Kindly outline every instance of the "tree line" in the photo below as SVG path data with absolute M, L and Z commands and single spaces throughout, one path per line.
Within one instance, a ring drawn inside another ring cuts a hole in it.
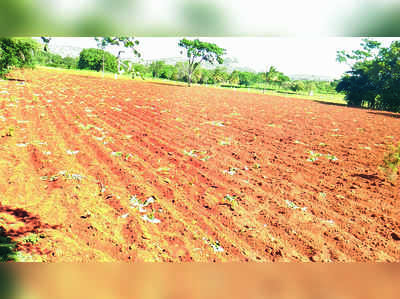
M 351 66 L 351 70 L 344 74 L 341 79 L 333 82 L 305 80 L 292 80 L 274 67 L 270 67 L 264 72 L 254 72 L 234 70 L 229 73 L 224 66 L 216 66 L 212 69 L 200 66 L 204 62 L 221 65 L 226 51 L 215 44 L 193 40 L 182 39 L 179 44 L 187 56 L 187 62 L 178 62 L 172 65 L 160 60 L 149 63 L 134 63 L 130 61 L 121 59 L 122 49 L 116 56 L 106 51 L 107 47 L 117 44 L 127 51 L 132 51 L 136 56 L 140 56 L 136 48 L 139 42 L 132 37 L 107 37 L 95 38 L 98 48 L 83 49 L 78 58 L 68 57 L 62 57 L 47 50 L 52 38 L 42 38 L 44 46 L 29 38 L 0 38 L 0 76 L 4 77 L 13 67 L 32 67 L 37 64 L 54 67 L 77 69 L 84 69 L 107 72 L 129 74 L 133 77 L 139 76 L 143 78 L 158 78 L 200 84 L 216 84 L 229 87 L 246 87 L 289 90 L 293 92 L 344 93 L 348 106 L 363 107 L 389 111 L 400 112 L 400 41 L 394 41 L 388 48 L 382 47 L 381 43 L 365 38 L 361 44 L 361 49 L 348 53 L 344 51 L 337 51 L 337 62 L 347 63 Z

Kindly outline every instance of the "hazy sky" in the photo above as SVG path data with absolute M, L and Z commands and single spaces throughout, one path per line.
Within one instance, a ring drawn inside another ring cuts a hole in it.
M 223 38 L 208 38 L 202 37 L 201 40 L 212 42 L 227 50 L 227 57 L 236 58 L 241 66 L 246 66 L 258 71 L 265 71 L 268 66 L 273 65 L 280 71 L 288 75 L 299 74 L 321 75 L 323 76 L 340 77 L 344 72 L 348 70 L 348 66 L 344 64 L 340 64 L 336 62 L 336 51 L 343 49 L 349 51 L 359 48 L 361 38 L 345 37 L 305 37 L 289 38 L 285 37 L 269 38 L 251 38 L 245 37 Z M 150 38 L 138 37 L 140 44 L 138 48 L 144 60 L 174 57 L 180 57 L 181 48 L 177 45 L 180 38 Z M 91 47 L 96 47 L 96 43 L 93 38 L 53 38 L 51 44 L 76 46 L 82 48 Z M 384 46 L 389 46 L 393 38 L 375 38 L 382 42 Z M 109 51 L 115 53 L 115 49 Z

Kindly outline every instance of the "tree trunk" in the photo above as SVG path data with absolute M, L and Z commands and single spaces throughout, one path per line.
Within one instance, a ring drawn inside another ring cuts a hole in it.
M 191 85 L 191 81 L 192 67 L 190 63 L 189 62 L 188 69 L 188 86 L 190 87 Z
M 103 78 L 104 76 L 104 72 L 105 68 L 104 63 L 105 65 L 105 53 L 103 48 L 103 60 L 102 69 L 103 67 L 102 73 Z

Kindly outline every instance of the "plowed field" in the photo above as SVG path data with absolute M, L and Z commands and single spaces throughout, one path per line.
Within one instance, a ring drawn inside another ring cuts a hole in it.
M 203 87 L 186 87 L 122 79 L 117 80 L 39 69 L 13 72 L 9 77 L 15 80 L 0 81 L 0 216 L 1 235 L 15 245 L 19 255 L 27 260 L 62 261 L 315 261 L 400 261 L 400 198 L 398 181 L 390 182 L 379 170 L 388 144 L 399 141 L 400 115 L 324 104 L 307 100 L 293 99 Z

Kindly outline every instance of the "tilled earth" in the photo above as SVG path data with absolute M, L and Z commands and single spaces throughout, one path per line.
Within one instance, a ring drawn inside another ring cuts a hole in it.
M 399 180 L 389 180 L 379 169 L 389 145 L 399 142 L 400 115 L 294 99 L 203 87 L 188 87 L 121 79 L 114 79 L 70 74 L 54 70 L 37 69 L 13 72 L 8 81 L 0 81 L 0 218 L 1 236 L 14 244 L 20 259 L 28 260 L 53 261 L 290 261 L 400 261 L 400 201 Z

